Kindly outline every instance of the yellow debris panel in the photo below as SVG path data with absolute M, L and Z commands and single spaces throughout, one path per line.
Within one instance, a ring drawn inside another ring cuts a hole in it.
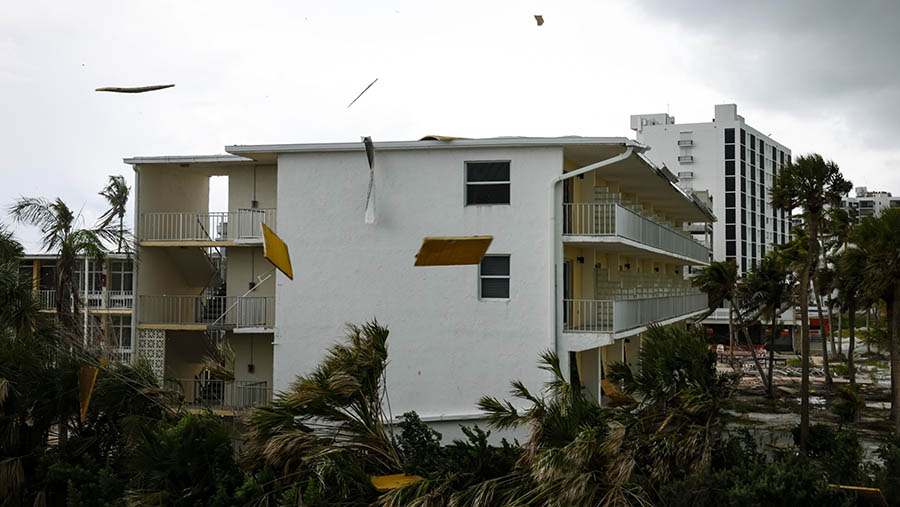
M 480 263 L 492 241 L 493 236 L 472 236 L 468 237 L 426 237 L 416 257 L 414 266 L 440 266 L 463 265 L 476 265 Z
M 877 488 L 873 488 L 856 486 L 829 484 L 829 487 L 842 489 L 843 490 L 857 492 L 857 506 L 869 506 L 888 507 L 888 504 L 881 490 Z
M 422 477 L 411 475 L 402 474 L 398 474 L 379 476 L 372 476 L 371 481 L 377 491 L 382 492 L 388 491 L 392 489 L 424 480 Z
M 99 370 L 96 366 L 81 366 L 79 370 L 78 381 L 78 391 L 80 406 L 80 421 L 84 422 L 86 418 L 86 414 Z
M 263 223 L 261 225 L 263 233 L 263 241 L 264 257 L 268 260 L 278 269 L 293 281 L 293 272 L 287 245 L 267 226 Z

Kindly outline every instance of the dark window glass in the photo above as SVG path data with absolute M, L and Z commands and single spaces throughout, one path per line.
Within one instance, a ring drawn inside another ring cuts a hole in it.
M 734 208 L 729 208 L 727 209 L 726 210 L 726 223 L 729 224 L 734 224 L 735 222 L 736 215 L 735 210 Z
M 745 160 L 746 151 L 744 146 L 742 145 L 740 149 L 740 158 L 742 161 Z
M 756 211 L 756 199 L 751 198 L 750 201 L 750 207 L 751 211 Z
M 741 238 L 742 240 L 746 240 L 746 226 L 742 224 L 741 227 Z
M 764 157 L 763 152 L 760 152 L 759 154 L 759 158 L 758 167 L 759 165 L 761 172 L 765 166 L 764 161 Z
M 741 193 L 741 197 L 740 200 L 741 204 L 741 208 L 746 208 L 746 195 L 745 193 Z
M 510 162 L 466 162 L 466 205 L 481 204 L 510 204 Z
M 734 207 L 735 205 L 735 195 L 733 192 L 729 192 L 727 193 L 726 194 L 726 207 Z
M 742 209 L 741 212 L 741 221 L 742 223 L 746 223 L 746 210 Z
M 481 291 L 480 296 L 487 299 L 492 298 L 509 299 L 510 269 L 510 256 L 506 255 L 490 255 L 484 257 L 481 263 L 480 276 L 480 287 Z
M 735 141 L 735 133 L 733 128 L 726 128 L 725 131 L 725 143 L 734 143 Z
M 755 181 L 755 178 L 756 172 L 751 163 L 751 167 L 749 176 L 751 180 L 751 181 Z
M 734 149 L 734 145 L 725 145 L 725 158 L 728 159 L 734 159 L 734 155 L 735 151 Z
M 740 162 L 741 176 L 745 176 L 746 174 L 746 165 L 744 161 Z
M 752 134 L 750 136 L 750 144 L 753 150 L 756 146 L 756 136 Z
M 755 197 L 756 193 L 756 185 L 752 183 L 751 182 L 750 188 L 752 197 Z
M 746 192 L 746 179 L 742 177 L 741 180 L 741 190 L 742 192 Z
M 746 256 L 748 252 L 747 249 L 747 245 L 746 241 L 742 240 L 741 244 L 741 248 L 742 254 L 740 254 Z
M 779 151 L 780 164 L 784 165 L 783 164 L 785 163 L 785 155 L 783 151 Z
M 752 228 L 751 229 L 751 240 L 752 242 L 756 242 L 756 229 Z
M 725 188 L 726 186 L 726 191 L 734 191 L 735 189 L 735 178 L 733 177 L 726 177 L 725 180 L 726 183 Z
M 726 255 L 731 256 L 735 256 L 736 254 L 736 242 L 732 241 L 727 241 L 726 244 Z
M 734 175 L 735 168 L 735 164 L 733 160 L 730 160 L 725 162 L 725 174 L 728 175 Z
M 726 258 L 726 262 L 735 262 L 736 260 L 736 258 L 732 256 L 727 256 Z
M 726 239 L 729 240 L 734 240 L 736 232 L 735 227 L 734 225 L 726 225 Z
M 759 147 L 760 154 L 761 156 L 765 149 L 765 144 L 763 139 L 759 139 Z
M 746 258 L 742 258 L 741 263 L 742 267 L 742 271 L 747 271 L 747 265 Z
M 756 214 L 751 214 L 751 226 L 756 226 Z
M 771 157 L 773 161 L 776 161 L 777 159 L 776 153 L 777 151 L 775 147 L 773 145 L 771 148 Z
M 745 144 L 745 136 L 746 134 L 744 129 L 741 129 L 740 132 L 740 142 L 741 144 Z

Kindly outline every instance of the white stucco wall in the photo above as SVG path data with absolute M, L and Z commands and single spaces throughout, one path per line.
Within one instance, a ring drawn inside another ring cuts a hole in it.
M 539 353 L 552 347 L 549 326 L 549 180 L 562 170 L 562 149 L 549 147 L 530 149 L 489 149 L 386 152 L 376 153 L 376 224 L 363 223 L 369 172 L 364 153 L 282 154 L 279 159 L 278 172 L 279 233 L 290 247 L 296 278 L 291 282 L 279 273 L 277 283 L 276 344 L 274 348 L 274 381 L 276 389 L 284 389 L 297 375 L 310 372 L 322 358 L 327 348 L 343 337 L 345 322 L 359 323 L 376 317 L 390 329 L 387 383 L 394 416 L 413 409 L 424 417 L 443 414 L 473 414 L 476 401 L 484 394 L 506 398 L 510 380 L 522 379 L 530 389 L 538 389 L 545 377 L 536 365 Z M 478 266 L 414 268 L 414 257 L 425 236 L 461 236 L 480 234 L 495 236 L 488 253 L 511 254 L 510 300 L 478 300 Z M 511 160 L 511 204 L 507 206 L 464 206 L 464 162 L 468 160 Z

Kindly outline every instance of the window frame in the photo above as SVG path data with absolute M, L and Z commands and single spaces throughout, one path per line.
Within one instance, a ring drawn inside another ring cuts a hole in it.
M 486 254 L 478 266 L 478 275 L 477 279 L 478 283 L 478 299 L 481 301 L 509 301 L 511 298 L 511 254 L 505 253 L 496 253 L 492 254 Z M 482 266 L 483 260 L 488 257 L 504 257 L 508 259 L 509 270 L 507 275 L 482 275 Z M 503 279 L 507 280 L 507 297 L 485 297 L 482 292 L 482 281 L 485 279 Z
M 511 185 L 512 175 L 512 159 L 498 159 L 496 160 L 465 160 L 463 163 L 463 201 L 464 207 L 473 206 L 510 206 L 512 199 Z M 507 181 L 488 181 L 468 182 L 468 165 L 471 163 L 507 163 L 509 166 L 509 177 Z M 509 188 L 509 195 L 508 202 L 504 203 L 468 203 L 468 189 L 469 185 L 499 185 L 506 184 Z

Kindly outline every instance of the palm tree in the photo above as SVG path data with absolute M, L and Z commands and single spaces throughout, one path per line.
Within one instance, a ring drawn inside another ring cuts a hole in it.
M 771 252 L 761 260 L 761 262 L 745 275 L 745 283 L 741 290 L 745 293 L 745 299 L 753 302 L 762 308 L 761 315 L 769 316 L 771 321 L 771 329 L 767 347 L 769 352 L 767 393 L 770 398 L 774 398 L 774 380 L 773 376 L 774 364 L 774 342 L 779 330 L 777 319 L 782 311 L 782 307 L 785 302 L 790 300 L 791 274 L 782 260 L 777 254 Z
M 46 252 L 56 252 L 56 305 L 57 315 L 65 330 L 75 337 L 80 337 L 81 333 L 76 318 L 81 303 L 78 294 L 78 282 L 74 277 L 75 267 L 79 257 L 93 257 L 99 261 L 103 259 L 106 250 L 102 241 L 114 239 L 116 233 L 105 227 L 97 227 L 92 229 L 76 228 L 81 215 L 77 215 L 58 197 L 54 202 L 43 198 L 28 198 L 22 197 L 10 209 L 10 213 L 18 222 L 39 227 L 42 233 L 42 247 Z
M 710 308 L 717 308 L 724 302 L 729 303 L 730 315 L 734 316 L 749 348 L 757 371 L 764 386 L 768 386 L 768 381 L 757 356 L 751 340 L 744 316 L 741 311 L 738 301 L 738 284 L 737 265 L 732 261 L 721 262 L 715 260 L 707 267 L 702 269 L 692 280 L 692 285 L 707 293 Z
M 896 208 L 884 209 L 879 217 L 866 217 L 855 229 L 853 239 L 866 257 L 866 265 L 864 283 L 870 295 L 884 300 L 886 305 L 887 322 L 891 360 L 891 389 L 892 395 L 891 418 L 895 432 L 900 434 L 900 234 L 900 209 Z
M 825 161 L 818 153 L 798 157 L 795 162 L 789 162 L 777 175 L 771 194 L 771 203 L 773 207 L 789 211 L 799 208 L 803 208 L 808 240 L 807 256 L 800 278 L 801 346 L 801 420 L 800 441 L 801 449 L 806 453 L 809 430 L 809 327 L 808 294 L 811 275 L 818 259 L 819 226 L 826 206 L 837 207 L 842 196 L 846 195 L 852 187 L 852 183 L 844 179 L 837 164 L 831 161 Z
M 863 251 L 854 247 L 848 247 L 842 251 L 836 262 L 835 276 L 832 281 L 832 288 L 838 292 L 840 307 L 840 311 L 847 311 L 849 316 L 849 333 L 848 366 L 851 385 L 855 385 L 855 370 L 854 359 L 855 337 L 855 319 L 857 306 L 863 296 L 864 282 L 864 272 L 866 264 L 866 258 Z
M 243 451 L 243 462 L 255 471 L 267 465 L 283 470 L 285 475 L 304 481 L 309 477 L 325 489 L 335 486 L 322 483 L 326 480 L 316 472 L 326 468 L 338 475 L 344 500 L 361 498 L 372 489 L 367 476 L 400 472 L 400 457 L 389 432 L 390 419 L 383 404 L 386 396 L 384 377 L 387 360 L 387 344 L 388 330 L 375 320 L 360 326 L 348 325 L 346 342 L 334 346 L 316 369 L 308 375 L 298 377 L 286 392 L 278 394 L 270 406 L 256 409 L 249 417 L 247 443 Z
M 828 338 L 825 329 L 825 317 L 823 313 L 823 298 L 826 293 L 827 289 L 831 284 L 832 274 L 823 261 L 815 269 L 812 278 L 813 291 L 815 295 L 815 300 L 819 322 L 819 335 L 822 341 L 823 366 L 826 388 L 833 384 L 830 368 L 828 352 Z M 828 321 L 830 327 L 831 323 L 830 317 Z
M 119 175 L 116 176 L 110 175 L 108 185 L 98 194 L 105 198 L 109 204 L 109 208 L 100 218 L 100 223 L 99 227 L 104 228 L 108 227 L 114 218 L 118 218 L 117 245 L 116 253 L 122 253 L 123 245 L 127 232 L 124 226 L 124 218 L 127 211 L 127 205 L 130 189 L 127 185 L 123 176 Z

